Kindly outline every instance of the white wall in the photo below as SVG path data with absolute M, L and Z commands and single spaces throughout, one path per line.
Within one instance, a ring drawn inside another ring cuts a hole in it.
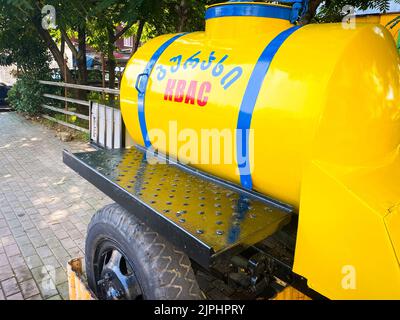
M 7 67 L 1 66 L 0 67 L 0 83 L 4 83 L 8 85 L 12 85 L 14 84 L 16 80 L 14 76 L 11 73 L 16 71 L 16 67 L 14 66 Z
M 67 60 L 67 65 L 69 69 L 73 69 L 73 55 L 71 50 L 70 50 L 67 45 L 65 48 L 65 53 L 64 55 Z M 50 68 L 53 69 L 57 69 L 59 68 L 57 63 L 56 62 L 53 58 L 50 52 L 49 51 L 50 56 L 52 59 L 50 63 Z

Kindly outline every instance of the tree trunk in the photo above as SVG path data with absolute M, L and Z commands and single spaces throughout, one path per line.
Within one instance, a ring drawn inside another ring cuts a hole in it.
M 54 59 L 59 67 L 60 71 L 65 82 L 69 83 L 73 83 L 73 79 L 72 74 L 68 68 L 64 69 L 64 59 L 63 55 L 59 49 L 57 45 L 47 30 L 43 29 L 42 27 L 35 24 L 35 27 L 38 32 L 38 33 L 45 43 L 52 54 Z
M 177 32 L 183 32 L 188 19 L 189 9 L 188 4 L 186 0 L 181 0 L 180 6 L 179 4 L 177 7 L 177 11 L 179 16 L 179 20 L 177 28 Z
M 140 45 L 141 39 L 143 32 L 146 21 L 143 19 L 139 21 L 139 23 L 138 30 L 135 36 L 135 38 L 132 50 L 132 55 L 137 51 Z
M 63 35 L 61 35 L 61 46 L 60 51 L 63 56 L 65 55 L 65 40 Z
M 309 9 L 307 13 L 303 16 L 300 22 L 300 24 L 305 25 L 311 23 L 312 19 L 315 17 L 317 10 L 319 6 L 323 1 L 324 0 L 310 0 L 309 3 Z
M 87 57 L 86 51 L 86 26 L 82 26 L 78 28 L 78 51 L 76 57 L 77 64 L 78 70 L 78 84 L 83 85 L 88 85 Z M 83 100 L 87 100 L 87 91 L 83 90 L 76 90 L 77 92 L 78 99 Z
M 87 59 L 86 38 L 86 28 L 87 27 L 83 26 L 78 29 L 78 53 L 76 59 L 77 59 L 78 75 L 78 83 L 84 85 L 88 83 Z
M 115 84 L 116 74 L 115 70 L 116 66 L 116 61 L 114 56 L 115 44 L 115 39 L 114 30 L 111 26 L 108 29 L 108 37 L 107 58 L 107 62 L 109 77 L 109 83 L 108 87 L 111 89 L 115 89 Z M 114 102 L 115 96 L 112 94 L 109 95 L 110 101 L 110 105 L 114 107 Z
M 35 11 L 32 17 L 31 17 L 33 25 L 36 30 L 41 38 L 46 44 L 47 47 L 51 53 L 58 66 L 60 70 L 61 75 L 65 82 L 69 83 L 73 83 L 73 78 L 72 74 L 68 68 L 64 68 L 64 54 L 60 50 L 47 29 L 46 31 L 42 26 L 42 16 L 40 10 L 42 7 L 41 1 L 36 1 L 36 6 Z

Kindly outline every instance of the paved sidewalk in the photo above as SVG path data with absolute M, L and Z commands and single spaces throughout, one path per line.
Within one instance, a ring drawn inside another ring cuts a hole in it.
M 72 257 L 83 256 L 86 229 L 91 217 L 98 209 L 112 201 L 62 163 L 62 149 L 68 149 L 75 152 L 90 150 L 87 145 L 79 142 L 64 143 L 55 137 L 55 132 L 29 121 L 14 113 L 0 113 L 0 300 L 7 299 L 68 299 L 68 287 L 66 273 L 66 263 Z

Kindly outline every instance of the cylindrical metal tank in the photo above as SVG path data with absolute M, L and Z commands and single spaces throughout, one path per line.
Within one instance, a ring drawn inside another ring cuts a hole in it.
M 344 171 L 371 165 L 378 166 L 390 160 L 397 151 L 400 141 L 399 57 L 392 37 L 384 27 L 371 24 L 313 24 L 300 27 L 291 23 L 292 7 L 261 3 L 232 3 L 215 4 L 207 9 L 205 32 L 162 36 L 148 42 L 135 54 L 126 67 L 121 88 L 121 108 L 125 124 L 135 143 L 160 150 L 207 172 L 298 207 L 303 173 L 311 161 L 321 161 Z M 214 138 L 230 131 L 233 139 L 229 145 L 223 141 L 218 147 L 203 129 L 214 129 Z M 214 164 L 212 160 L 213 149 L 227 154 L 227 160 Z M 198 153 L 184 149 L 189 139 L 199 139 Z M 159 136 L 164 131 L 166 143 Z

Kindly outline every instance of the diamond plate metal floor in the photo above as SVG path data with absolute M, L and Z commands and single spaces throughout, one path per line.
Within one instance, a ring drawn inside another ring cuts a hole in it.
M 148 223 L 165 237 L 176 245 L 185 247 L 201 265 L 210 263 L 211 259 L 229 249 L 240 246 L 245 247 L 256 243 L 268 237 L 290 221 L 291 208 L 230 185 L 225 184 L 204 175 L 199 175 L 197 171 L 175 164 L 151 164 L 147 161 L 145 152 L 136 148 L 126 150 L 110 151 L 99 151 L 72 155 L 64 152 L 64 162 L 83 176 L 116 201 Z M 208 258 L 196 256 L 201 254 L 202 249 Z M 189 241 L 176 239 L 184 237 Z M 145 212 L 138 213 L 144 208 Z M 135 207 L 140 204 L 139 208 Z

